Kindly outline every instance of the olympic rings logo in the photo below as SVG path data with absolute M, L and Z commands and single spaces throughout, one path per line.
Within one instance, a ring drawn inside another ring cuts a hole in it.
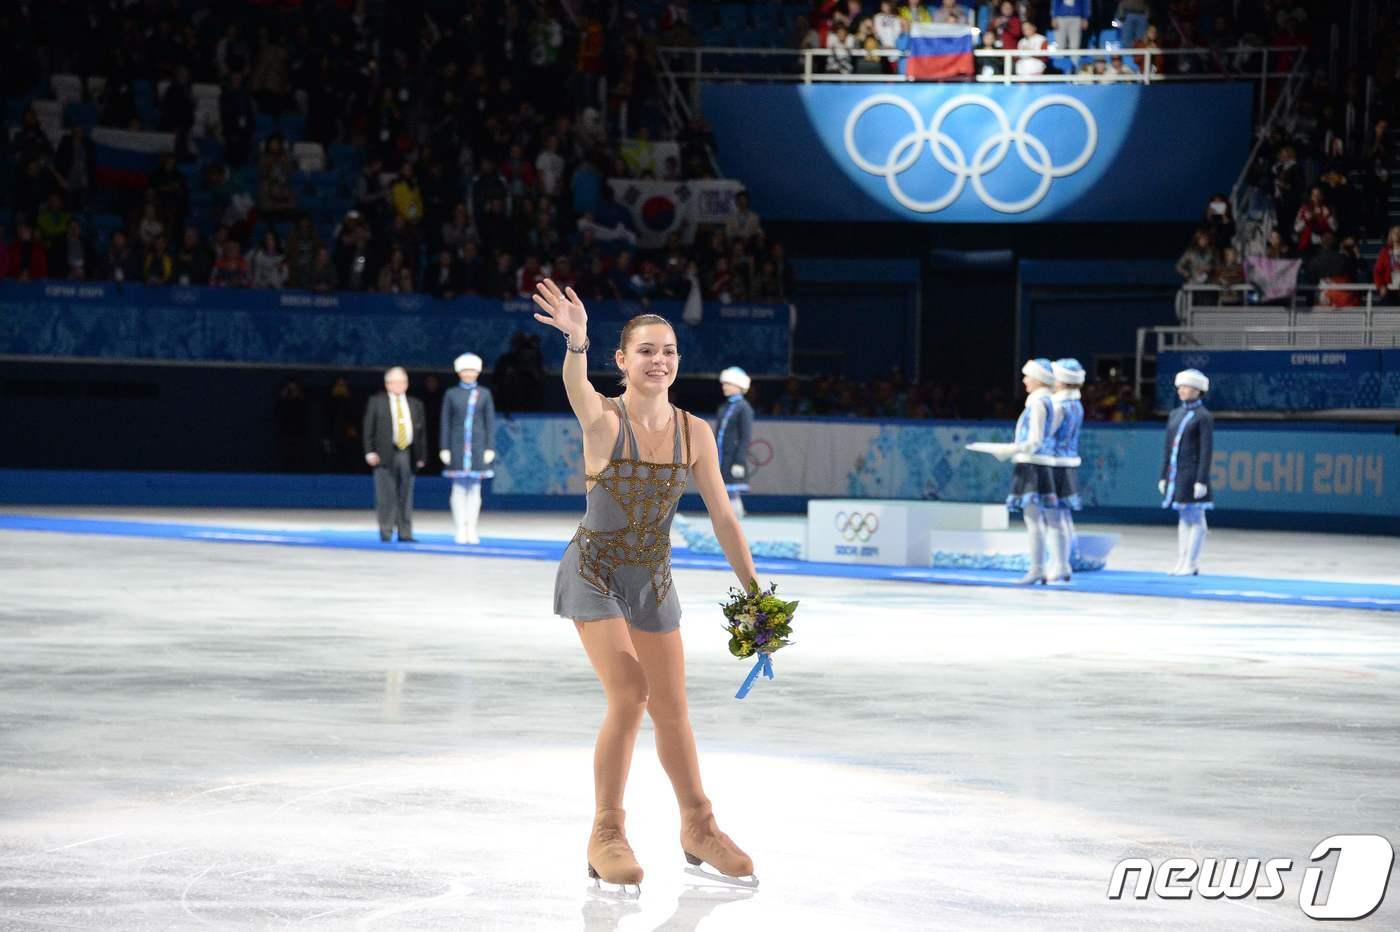
M 772 461 L 774 457 L 774 452 L 771 444 L 767 440 L 757 439 L 751 442 L 747 458 L 751 472 L 755 474 Z
M 1097 147 L 1099 129 L 1089 108 L 1077 99 L 1060 93 L 1040 97 L 1021 114 L 1014 128 L 1000 105 L 988 97 L 962 93 L 941 104 L 926 127 L 913 102 L 889 93 L 869 96 L 851 111 L 844 126 L 844 145 L 853 163 L 863 171 L 884 178 L 892 196 L 901 205 L 917 213 L 936 213 L 955 203 L 969 181 L 982 203 L 999 212 L 1013 214 L 1028 211 L 1044 200 L 1054 180 L 1079 172 L 1091 159 Z M 1076 112 L 1085 124 L 1086 143 L 1078 156 L 1063 166 L 1055 165 L 1045 144 L 1027 130 L 1032 117 L 1051 106 L 1064 106 Z M 855 129 L 862 116 L 878 106 L 893 106 L 908 115 L 914 129 L 894 143 L 882 164 L 868 160 L 859 152 L 855 143 Z M 1000 166 L 1009 153 L 1013 142 L 1021 161 L 1041 179 L 1029 196 L 1017 201 L 1005 201 L 988 192 L 983 178 Z M 955 177 L 950 190 L 934 200 L 917 200 L 904 191 L 897 179 L 919 161 L 924 143 L 940 166 Z M 970 162 L 957 140 L 942 131 L 944 121 L 956 110 L 965 106 L 980 107 L 992 115 L 998 129 L 977 147 Z
M 834 525 L 836 530 L 841 533 L 845 540 L 852 541 L 868 542 L 880 526 L 877 514 L 871 513 L 847 512 L 841 511 L 834 516 Z

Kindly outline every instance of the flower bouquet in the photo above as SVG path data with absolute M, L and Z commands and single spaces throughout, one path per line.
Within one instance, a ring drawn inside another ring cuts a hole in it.
M 783 601 L 776 596 L 776 583 L 761 591 L 756 581 L 751 581 L 747 594 L 731 587 L 729 601 L 721 605 L 727 622 L 725 629 L 730 635 L 729 650 L 735 657 L 748 658 L 757 654 L 758 659 L 736 694 L 736 700 L 745 698 L 760 673 L 770 679 L 774 677 L 770 655 L 775 651 L 790 644 L 791 622 L 799 603 Z

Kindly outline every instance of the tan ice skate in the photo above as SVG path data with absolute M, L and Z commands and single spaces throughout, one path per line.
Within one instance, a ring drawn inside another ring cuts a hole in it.
M 595 890 L 604 895 L 626 898 L 639 898 L 643 872 L 624 834 L 624 811 L 620 809 L 606 809 L 598 811 L 588 843 L 588 874 L 595 882 Z M 605 888 L 603 884 L 610 884 L 618 889 Z
M 688 865 L 687 873 L 730 885 L 752 889 L 758 887 L 758 878 L 754 875 L 753 862 L 728 836 L 719 830 L 710 805 L 706 805 L 698 809 L 682 815 L 681 845 Z M 713 869 L 706 870 L 705 865 Z

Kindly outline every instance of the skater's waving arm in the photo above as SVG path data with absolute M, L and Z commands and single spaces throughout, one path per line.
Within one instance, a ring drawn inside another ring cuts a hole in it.
M 566 351 L 563 369 L 563 375 L 567 396 L 573 411 L 586 432 L 604 416 L 604 399 L 593 387 L 587 378 L 587 353 L 579 351 L 588 345 L 587 314 L 582 302 L 571 287 L 562 292 L 552 280 L 547 279 L 537 285 L 536 293 L 533 298 L 540 311 L 534 314 L 535 319 L 560 331 L 566 337 L 570 350 Z
M 696 416 L 687 414 L 690 422 L 690 434 L 692 449 L 686 452 L 694 480 L 709 513 L 716 538 L 745 591 L 756 578 L 756 570 L 743 531 L 730 503 L 719 464 L 719 456 L 714 435 L 708 423 Z

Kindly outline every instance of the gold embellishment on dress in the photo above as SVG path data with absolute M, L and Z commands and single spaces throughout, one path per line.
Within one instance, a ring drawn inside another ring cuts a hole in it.
M 650 572 L 658 607 L 663 603 L 672 586 L 669 527 L 665 526 L 672 509 L 677 505 L 687 483 L 688 467 L 682 463 L 657 463 L 636 459 L 611 459 L 603 471 L 585 477 L 605 489 L 626 515 L 628 523 L 625 527 L 609 531 L 596 531 L 580 526 L 574 538 L 579 550 L 580 576 L 603 594 L 615 596 L 612 576 L 620 566 L 642 566 Z M 689 446 L 688 417 L 678 409 L 677 416 L 684 417 L 682 459 L 687 454 Z

